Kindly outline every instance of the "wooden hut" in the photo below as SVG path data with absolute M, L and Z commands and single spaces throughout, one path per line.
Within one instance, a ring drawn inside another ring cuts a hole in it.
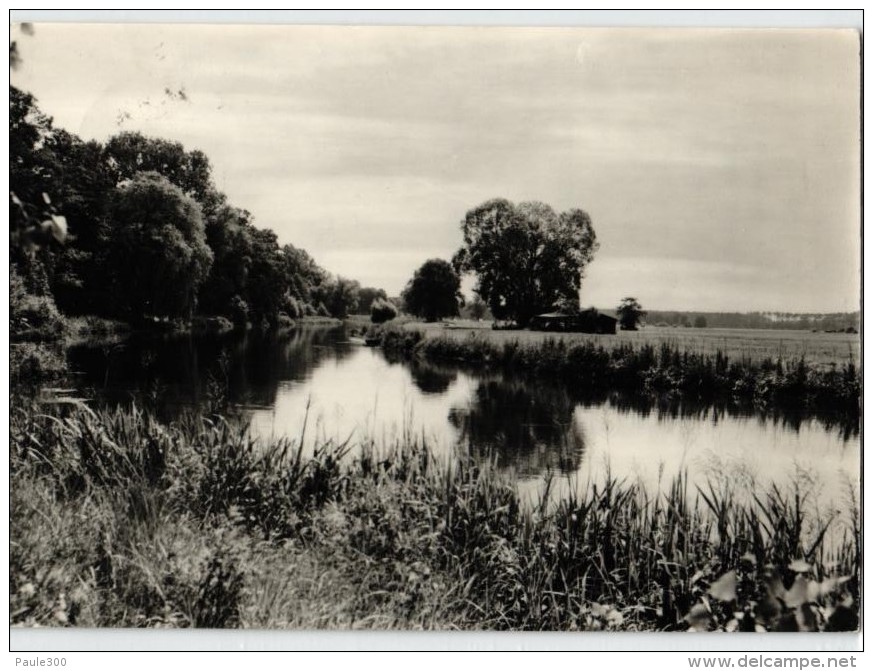
M 533 317 L 530 322 L 531 330 L 570 332 L 595 333 L 600 334 L 615 334 L 617 329 L 617 319 L 608 315 L 599 312 L 593 308 L 572 314 L 561 312 L 546 313 Z

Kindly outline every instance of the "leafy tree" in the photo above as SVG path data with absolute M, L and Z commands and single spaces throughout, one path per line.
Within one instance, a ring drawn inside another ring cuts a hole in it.
M 57 128 L 44 140 L 44 146 L 53 156 L 54 193 L 53 198 L 58 209 L 63 212 L 68 226 L 68 235 L 65 245 L 53 248 L 51 271 L 51 286 L 59 307 L 66 313 L 79 314 L 98 314 L 106 312 L 107 301 L 107 283 L 104 269 L 109 248 L 110 231 L 106 215 L 106 206 L 116 185 L 103 159 L 103 146 L 97 141 L 83 142 L 79 137 Z
M 580 306 L 578 297 L 574 297 L 570 298 L 561 298 L 556 301 L 553 306 L 556 311 L 566 315 L 576 315 L 580 313 Z
M 10 160 L 9 173 L 10 195 L 10 248 L 13 262 L 32 262 L 38 249 L 49 244 L 53 238 L 62 242 L 66 235 L 66 222 L 56 208 L 53 201 L 54 187 L 57 175 L 56 158 L 45 142 L 53 134 L 52 119 L 40 111 L 33 96 L 10 85 Z
M 694 321 L 694 328 L 707 328 L 707 321 L 705 317 L 699 314 Z
M 370 313 L 372 322 L 378 324 L 394 319 L 397 315 L 397 309 L 395 305 L 386 299 L 380 298 L 376 298 L 371 305 Z
M 207 243 L 199 205 L 165 178 L 155 173 L 142 173 L 117 188 L 113 194 L 109 209 L 109 217 L 112 224 L 111 253 L 108 257 L 116 310 L 122 316 L 135 320 L 150 316 L 190 318 L 195 308 L 197 289 L 207 276 L 213 257 Z
M 372 287 L 361 287 L 358 292 L 358 302 L 356 310 L 356 314 L 367 314 L 371 309 L 374 301 L 378 300 L 387 301 L 387 295 L 384 290 Z
M 523 326 L 536 314 L 547 311 L 560 299 L 577 299 L 584 271 L 598 247 L 590 216 L 578 208 L 557 214 L 549 205 L 538 202 L 527 202 L 516 205 L 505 199 L 494 199 L 468 211 L 462 224 L 464 245 L 454 257 L 453 264 L 458 271 L 475 273 L 477 278 L 476 293 L 483 298 L 497 319 L 513 319 Z
M 151 138 L 137 132 L 124 132 L 112 137 L 106 144 L 104 160 L 114 176 L 116 184 L 132 178 L 139 172 L 153 171 L 159 173 L 200 204 L 204 218 L 209 221 L 226 201 L 225 196 L 216 190 L 212 181 L 210 163 L 205 154 L 200 150 L 186 151 L 181 143 L 159 138 Z
M 250 215 L 244 210 L 228 206 L 224 206 L 205 227 L 206 241 L 213 253 L 214 259 L 208 277 L 200 289 L 198 306 L 204 313 L 228 316 L 238 325 L 244 325 L 248 318 L 248 305 L 243 297 L 248 295 L 248 282 L 254 246 L 251 234 Z M 245 310 L 240 309 L 240 300 L 245 304 Z
M 460 290 L 460 278 L 450 263 L 441 259 L 429 259 L 417 270 L 403 292 L 402 297 L 406 311 L 416 316 L 422 317 L 427 321 L 434 321 L 443 317 L 457 315 L 463 299 Z
M 338 277 L 334 279 L 330 279 L 313 288 L 313 298 L 316 305 L 323 305 L 327 311 L 327 315 L 344 320 L 351 312 L 357 308 L 360 284 L 356 281 Z
M 488 313 L 488 307 L 477 294 L 466 308 L 471 319 L 478 320 L 484 319 Z
M 296 298 L 300 303 L 313 305 L 317 302 L 313 298 L 313 291 L 328 280 L 328 273 L 320 267 L 305 250 L 297 248 L 290 244 L 286 244 L 282 249 L 284 261 L 286 280 L 290 294 Z
M 247 298 L 252 322 L 258 325 L 273 327 L 277 324 L 280 310 L 283 306 L 287 285 L 285 278 L 285 270 L 284 257 L 279 247 L 276 235 L 271 229 L 248 228 L 252 246 L 251 260 L 247 281 Z
M 616 310 L 620 325 L 623 330 L 636 330 L 639 323 L 646 314 L 641 305 L 635 297 L 625 297 Z

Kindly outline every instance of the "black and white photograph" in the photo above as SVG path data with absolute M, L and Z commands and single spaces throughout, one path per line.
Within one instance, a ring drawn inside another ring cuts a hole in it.
M 578 636 L 658 631 L 682 647 L 694 632 L 769 633 L 859 632 L 862 602 L 862 295 L 861 32 L 845 28 L 266 24 L 245 22 L 15 21 L 10 28 L 9 245 L 9 627 L 17 629 L 197 629 L 295 631 L 563 632 Z

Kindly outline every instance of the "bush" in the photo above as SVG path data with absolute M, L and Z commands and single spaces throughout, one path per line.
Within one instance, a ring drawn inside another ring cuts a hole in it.
M 230 313 L 232 322 L 236 328 L 244 328 L 248 325 L 249 310 L 248 305 L 244 299 L 237 295 L 235 295 L 230 302 Z
M 192 330 L 199 333 L 223 333 L 231 330 L 235 327 L 230 320 L 222 316 L 197 316 L 192 321 Z
M 386 300 L 381 299 L 377 299 L 373 301 L 370 309 L 372 322 L 378 324 L 393 320 L 397 315 L 397 309 L 394 304 Z
M 280 313 L 277 320 L 277 328 L 282 329 L 287 329 L 294 328 L 296 324 L 295 320 L 290 316 L 284 313 Z
M 284 307 L 286 313 L 292 320 L 300 318 L 304 313 L 303 307 L 300 301 L 295 297 L 290 295 L 286 295 Z
M 67 371 L 65 358 L 62 349 L 43 343 L 21 343 L 10 346 L 10 375 L 12 383 L 25 384 L 33 384 L 60 377 Z
M 36 296 L 28 294 L 18 298 L 10 306 L 10 330 L 13 338 L 33 340 L 49 340 L 61 338 L 67 330 L 65 320 L 58 310 L 52 298 L 47 296 Z

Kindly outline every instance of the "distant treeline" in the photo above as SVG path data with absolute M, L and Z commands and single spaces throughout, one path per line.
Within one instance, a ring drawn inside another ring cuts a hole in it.
M 230 203 L 213 183 L 210 161 L 202 151 L 187 151 L 180 143 L 124 131 L 105 142 L 85 141 L 53 125 L 52 119 L 40 111 L 33 96 L 10 86 L 10 239 L 12 280 L 18 302 L 12 305 L 13 331 L 17 317 L 25 324 L 49 320 L 56 304 L 64 314 L 110 317 L 135 324 L 162 321 L 189 323 L 197 314 L 223 317 L 238 325 L 275 326 L 283 320 L 312 315 L 339 317 L 368 311 L 374 299 L 386 299 L 385 291 L 329 274 L 304 250 L 290 244 L 280 245 L 273 230 L 255 227 L 251 213 Z
M 728 328 L 812 330 L 823 331 L 844 331 L 849 328 L 860 329 L 860 312 L 844 313 L 801 313 L 779 312 L 689 312 L 648 310 L 645 322 L 650 326 L 664 326 Z

